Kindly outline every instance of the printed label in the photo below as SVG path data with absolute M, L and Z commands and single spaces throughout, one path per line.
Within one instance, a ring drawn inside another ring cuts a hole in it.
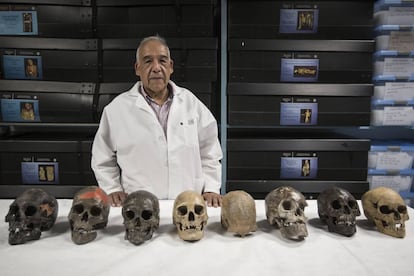
M 26 157 L 28 158 L 23 158 L 23 162 L 21 162 L 21 166 L 22 182 L 24 184 L 59 184 L 59 164 L 55 158 L 44 158 Z
M 280 125 L 316 125 L 318 120 L 318 104 L 316 98 L 296 98 L 286 97 L 282 98 L 280 106 Z
M 282 154 L 281 161 L 281 173 L 280 177 L 283 179 L 314 179 L 317 177 L 318 163 L 317 153 L 295 152 L 287 152 Z

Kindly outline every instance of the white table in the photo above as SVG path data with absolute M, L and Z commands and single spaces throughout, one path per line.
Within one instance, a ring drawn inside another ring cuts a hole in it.
M 124 229 L 121 208 L 112 208 L 107 228 L 98 232 L 97 239 L 85 245 L 77 245 L 72 242 L 67 217 L 72 200 L 59 200 L 59 213 L 55 226 L 49 231 L 43 232 L 40 239 L 20 245 L 10 246 L 8 242 L 8 225 L 3 221 L 12 200 L 0 200 L 0 209 L 3 217 L 0 223 L 0 274 L 4 276 L 20 275 L 43 276 L 88 275 L 100 276 L 105 275 L 190 275 L 194 276 L 209 275 L 355 275 L 390 275 L 395 276 L 414 275 L 414 209 L 408 208 L 411 217 L 406 226 L 407 235 L 403 240 L 380 233 L 368 222 L 363 214 L 357 220 L 357 233 L 349 238 L 327 231 L 327 226 L 321 224 L 317 212 L 316 200 L 308 200 L 309 205 L 305 210 L 309 235 L 304 241 L 297 242 L 284 239 L 278 230 L 268 225 L 265 215 L 264 201 L 260 200 L 256 201 L 258 230 L 244 239 L 222 230 L 220 222 L 220 208 L 208 208 L 209 219 L 204 238 L 196 242 L 186 242 L 180 239 L 172 222 L 172 212 L 173 200 L 160 201 L 161 218 L 160 227 L 151 240 L 137 246 L 124 239 Z

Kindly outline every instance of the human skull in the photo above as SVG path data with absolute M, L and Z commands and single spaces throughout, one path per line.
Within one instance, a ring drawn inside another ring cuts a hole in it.
M 136 245 L 138 245 L 152 238 L 154 232 L 159 226 L 160 218 L 159 199 L 153 194 L 144 190 L 140 190 L 129 194 L 123 204 L 122 211 L 122 215 L 124 219 L 125 233 L 125 239 Z
M 243 237 L 251 232 L 255 232 L 257 228 L 256 223 L 256 209 L 254 199 L 247 193 L 244 191 L 238 190 L 236 191 L 232 191 L 223 196 L 222 204 L 221 209 L 221 225 L 229 232 L 233 232 Z
M 405 223 L 409 218 L 406 205 L 404 201 L 398 193 L 391 189 L 386 187 L 378 187 L 364 193 L 361 199 L 364 212 L 365 215 L 369 221 L 373 221 L 380 232 L 394 237 L 401 238 L 405 238 Z
M 40 239 L 41 232 L 49 230 L 52 228 L 56 220 L 58 211 L 58 202 L 54 197 L 41 189 L 33 188 L 25 191 L 16 198 L 10 206 L 9 211 L 4 220 L 9 223 L 9 237 L 8 241 L 10 245 L 22 244 L 28 241 Z
M 204 227 L 206 226 L 208 218 L 206 205 L 203 197 L 199 194 L 193 191 L 184 191 L 178 195 L 174 202 L 173 213 L 173 224 L 175 224 L 178 231 L 178 234 L 181 239 L 187 241 L 198 241 L 203 237 L 204 233 Z
M 309 235 L 308 234 L 306 224 L 306 218 L 304 214 L 304 210 L 307 205 L 306 200 L 302 193 L 291 187 L 285 186 L 274 189 L 265 198 L 265 206 L 267 219 L 270 225 L 276 225 L 281 231 L 282 236 L 289 239 L 296 240 L 302 240 Z
M 68 216 L 72 234 L 71 232 L 72 241 L 76 244 L 85 244 L 94 240 L 97 236 L 96 230 L 105 228 L 108 222 L 109 211 L 110 211 L 109 199 L 106 193 L 98 187 L 94 186 L 90 186 L 82 189 L 75 194 L 70 212 Z
M 361 215 L 361 213 L 357 202 L 353 196 L 346 190 L 337 187 L 333 187 L 325 190 L 318 196 L 317 200 L 319 216 L 322 222 L 327 224 L 329 232 L 334 232 L 349 237 L 355 234 L 356 230 L 356 217 Z

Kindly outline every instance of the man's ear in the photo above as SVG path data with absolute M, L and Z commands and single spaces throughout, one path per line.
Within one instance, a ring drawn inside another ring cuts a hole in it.
M 138 76 L 139 76 L 138 67 L 138 66 L 139 65 L 137 61 L 134 66 L 135 70 L 135 74 Z

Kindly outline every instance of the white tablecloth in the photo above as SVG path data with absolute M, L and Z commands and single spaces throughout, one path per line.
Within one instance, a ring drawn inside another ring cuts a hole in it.
M 25 244 L 12 246 L 8 244 L 8 225 L 3 221 L 12 200 L 0 200 L 0 208 L 3 218 L 0 224 L 0 274 L 4 276 L 23 275 L 59 276 L 70 275 L 190 275 L 194 276 L 207 275 L 345 275 L 390 275 L 395 276 L 414 275 L 414 209 L 408 208 L 411 217 L 406 226 L 407 235 L 403 240 L 380 233 L 368 222 L 363 214 L 357 220 L 357 233 L 352 237 L 346 237 L 327 231 L 327 226 L 321 224 L 317 212 L 316 200 L 308 200 L 309 206 L 304 210 L 308 220 L 307 225 L 309 236 L 303 241 L 298 242 L 284 239 L 278 230 L 268 225 L 265 215 L 264 201 L 260 200 L 256 201 L 258 230 L 251 235 L 241 238 L 222 230 L 220 222 L 220 208 L 208 208 L 209 219 L 204 238 L 196 242 L 186 242 L 180 239 L 172 222 L 172 211 L 173 201 L 160 201 L 161 218 L 160 227 L 151 240 L 137 246 L 124 239 L 124 229 L 121 208 L 112 208 L 107 229 L 99 231 L 97 239 L 85 245 L 77 245 L 72 242 L 67 217 L 72 200 L 59 200 L 59 213 L 55 226 L 49 231 L 43 232 L 40 239 Z

